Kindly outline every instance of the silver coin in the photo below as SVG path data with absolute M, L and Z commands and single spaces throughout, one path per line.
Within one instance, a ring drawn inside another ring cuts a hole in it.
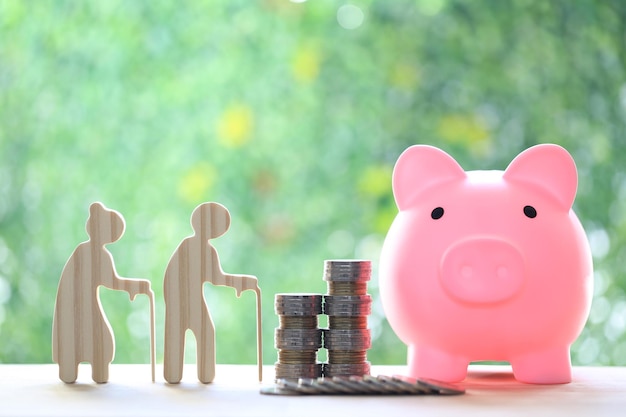
M 417 383 L 422 386 L 435 390 L 438 394 L 443 395 L 457 395 L 465 393 L 465 389 L 456 385 L 439 381 L 428 379 L 418 379 Z
M 317 350 L 290 350 L 278 349 L 278 362 L 284 364 L 306 364 L 317 363 Z
M 284 364 L 277 362 L 275 364 L 275 376 L 276 380 L 281 379 L 289 379 L 310 378 L 317 378 L 323 376 L 323 364 L 319 363 L 313 364 Z
M 341 329 L 323 329 L 324 337 L 324 347 L 329 350 L 346 350 L 363 351 L 369 349 L 371 346 L 371 334 L 370 329 L 353 329 L 349 330 Z
M 349 387 L 357 394 L 376 394 L 381 392 L 375 388 L 377 387 L 370 385 L 363 382 L 363 376 L 336 376 L 331 379 L 339 384 Z
M 327 281 L 327 293 L 330 295 L 367 295 L 367 281 L 359 282 L 353 282 L 331 281 Z
M 318 394 L 334 394 L 337 392 L 330 387 L 321 384 L 325 377 L 320 377 L 318 378 L 300 378 L 298 381 L 298 385 L 297 389 L 302 389 L 306 392 L 312 393 L 314 392 Z
M 292 350 L 314 350 L 322 347 L 322 329 L 289 329 L 275 328 L 275 346 L 277 349 Z
M 299 378 L 296 382 L 295 380 L 283 379 L 277 380 L 276 383 L 279 387 L 296 391 L 302 394 L 320 394 L 321 392 L 318 388 L 313 385 L 314 381 L 317 381 L 318 378 Z
M 380 394 L 389 395 L 395 395 L 399 394 L 398 389 L 392 385 L 385 383 L 378 378 L 370 375 L 364 375 L 362 378 L 364 384 L 366 384 L 372 387 L 377 390 Z
M 327 378 L 325 377 L 317 380 L 317 386 L 327 388 L 328 392 L 334 394 L 359 394 L 360 392 L 353 387 L 346 384 L 342 384 L 337 378 Z
M 435 381 L 425 382 L 431 389 L 419 383 L 424 381 L 398 376 L 391 377 L 382 375 L 375 376 L 365 375 L 355 375 L 353 376 L 342 376 L 292 379 L 277 379 L 275 387 L 265 387 L 261 389 L 261 394 L 280 395 L 454 395 L 463 394 L 465 390 L 455 385 Z
M 369 281 L 371 277 L 371 261 L 367 260 L 326 260 L 324 264 L 324 281 L 339 281 L 356 282 Z
M 416 384 L 411 384 L 402 380 L 387 376 L 383 375 L 380 375 L 375 378 L 382 384 L 385 384 L 395 391 L 399 394 L 424 394 L 424 390 Z
M 366 329 L 368 326 L 368 316 L 328 316 L 328 329 L 343 329 L 347 330 L 354 329 Z
M 279 315 L 279 327 L 284 329 L 289 328 L 310 329 L 314 329 L 318 328 L 318 315 L 311 316 Z
M 324 281 L 335 282 L 349 282 L 356 283 L 370 281 L 371 277 L 371 271 L 349 272 L 344 272 L 326 271 L 323 277 Z
M 314 316 L 322 313 L 322 294 L 298 293 L 292 294 L 275 294 L 275 311 L 277 315 L 294 316 Z
M 345 377 L 334 377 L 337 378 L 346 378 L 350 381 L 359 385 L 363 391 L 367 393 L 382 394 L 387 394 L 392 393 L 385 387 L 381 387 L 375 378 L 373 378 L 368 374 L 366 375 L 357 375 Z
M 457 395 L 465 393 L 465 389 L 458 385 L 441 381 L 431 379 L 421 378 L 419 379 L 401 375 L 393 375 L 392 379 L 401 381 L 408 384 L 411 384 L 418 387 L 426 393 L 445 395 Z
M 414 385 L 425 394 L 438 394 L 438 390 L 424 383 L 420 383 L 418 379 L 402 375 L 393 375 L 391 378 L 395 380 L 401 381 L 405 383 Z
M 326 270 L 346 270 L 350 271 L 357 270 L 371 270 L 371 260 L 347 259 L 337 259 L 333 260 L 324 260 L 324 266 Z
M 323 367 L 323 373 L 325 377 L 350 376 L 358 376 L 369 375 L 371 366 L 369 362 L 365 362 L 360 364 L 335 364 L 325 363 Z
M 396 384 L 400 384 L 407 389 L 416 394 L 424 394 L 422 395 L 431 394 L 438 394 L 438 392 L 421 384 L 418 384 L 415 379 L 409 379 L 401 377 L 395 376 L 390 377 L 386 376 L 380 376 L 380 375 L 376 378 L 381 379 L 385 379 L 393 381 Z
M 368 316 L 371 312 L 372 299 L 370 295 L 325 295 L 324 298 L 323 308 L 324 314 L 331 316 Z
M 367 351 L 340 350 L 328 350 L 327 353 L 328 358 L 327 362 L 334 364 L 355 364 L 362 363 L 367 361 Z

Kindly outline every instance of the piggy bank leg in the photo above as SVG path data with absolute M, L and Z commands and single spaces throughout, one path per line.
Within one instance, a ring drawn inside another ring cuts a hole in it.
M 553 348 L 546 350 L 529 354 L 512 359 L 511 363 L 514 375 L 516 379 L 522 382 L 537 384 L 562 384 L 571 382 L 571 365 L 569 347 L 564 347 L 560 348 Z
M 458 382 L 466 378 L 469 360 L 429 346 L 420 345 L 419 347 L 411 344 L 408 348 L 408 360 L 409 376 L 416 378 L 425 378 L 437 380 L 444 382 Z

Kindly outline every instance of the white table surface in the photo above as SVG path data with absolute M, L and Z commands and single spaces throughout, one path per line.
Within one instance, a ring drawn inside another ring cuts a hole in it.
M 162 378 L 162 367 L 157 366 L 157 381 L 152 384 L 149 365 L 111 365 L 109 383 L 96 385 L 91 379 L 91 368 L 81 364 L 76 384 L 65 384 L 58 379 L 58 366 L 53 364 L 41 365 L 0 365 L 0 416 L 258 416 L 374 416 L 393 417 L 406 415 L 415 416 L 593 416 L 626 416 L 626 367 L 576 367 L 573 373 L 574 380 L 571 384 L 545 386 L 520 383 L 513 379 L 509 366 L 472 365 L 467 379 L 458 385 L 466 388 L 466 393 L 458 396 L 269 396 L 260 394 L 260 387 L 273 384 L 273 366 L 264 366 L 264 383 L 258 382 L 256 365 L 218 365 L 214 383 L 206 385 L 197 382 L 195 365 L 186 365 L 182 383 L 178 385 L 168 385 Z M 372 366 L 372 375 L 386 375 L 401 374 L 404 368 L 400 366 Z

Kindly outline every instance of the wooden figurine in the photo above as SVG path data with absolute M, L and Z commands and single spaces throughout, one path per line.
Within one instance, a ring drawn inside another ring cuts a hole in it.
M 217 203 L 210 202 L 201 204 L 192 212 L 191 223 L 194 234 L 184 239 L 174 252 L 167 266 L 164 279 L 164 296 L 166 308 L 164 344 L 164 379 L 170 383 L 179 383 L 182 377 L 184 359 L 185 333 L 189 328 L 195 336 L 197 347 L 197 367 L 198 379 L 203 383 L 210 383 L 214 380 L 216 359 L 215 352 L 215 328 L 204 297 L 203 284 L 209 282 L 214 285 L 230 286 L 236 290 L 237 298 L 245 290 L 254 290 L 257 295 L 257 355 L 259 379 L 262 380 L 261 311 L 260 290 L 256 276 L 227 274 L 222 270 L 216 249 L 208 241 L 223 235 L 230 227 L 230 214 L 225 207 Z
M 96 202 L 90 206 L 86 228 L 89 239 L 77 246 L 64 267 L 60 280 L 57 294 L 53 322 L 53 334 L 52 353 L 54 362 L 59 363 L 59 376 L 62 381 L 70 383 L 76 382 L 79 362 L 89 362 L 92 367 L 92 379 L 98 383 L 105 383 L 108 379 L 108 367 L 114 356 L 115 345 L 110 325 L 102 309 L 99 294 L 99 286 L 128 292 L 131 300 L 134 300 L 137 294 L 145 294 L 150 298 L 151 330 L 151 349 L 152 381 L 155 377 L 154 296 L 149 280 L 121 278 L 116 271 L 111 253 L 104 246 L 114 242 L 123 236 L 125 225 L 124 220 L 120 213 L 106 208 L 103 204 Z

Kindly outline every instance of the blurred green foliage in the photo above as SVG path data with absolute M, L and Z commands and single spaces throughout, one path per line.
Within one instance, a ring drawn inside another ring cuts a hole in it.
M 279 322 L 272 308 L 276 292 L 325 292 L 323 260 L 339 258 L 368 258 L 376 262 L 385 233 L 396 213 L 390 182 L 393 163 L 405 148 L 416 143 L 435 144 L 453 155 L 467 169 L 502 169 L 522 150 L 538 142 L 559 142 L 575 156 L 581 180 L 575 207 L 591 241 L 596 271 L 594 304 L 588 324 L 573 348 L 574 364 L 626 365 L 626 258 L 626 3 L 619 0 L 489 1 L 434 0 L 266 1 L 40 1 L 0 0 L 0 362 L 51 362 L 51 321 L 57 285 L 64 264 L 76 245 L 87 238 L 84 228 L 90 202 L 101 201 L 126 216 L 126 235 L 110 248 L 121 276 L 151 279 L 157 298 L 158 358 L 162 360 L 163 310 L 162 281 L 166 263 L 181 239 L 190 234 L 189 217 L 196 204 L 217 200 L 232 211 L 231 231 L 215 241 L 225 271 L 258 275 L 263 294 L 265 364 L 276 361 L 272 332 Z M 217 330 L 218 363 L 255 363 L 254 295 L 247 292 L 238 300 L 232 289 L 207 286 L 206 293 Z M 102 289 L 102 301 L 116 335 L 116 362 L 148 362 L 148 303 L 144 296 L 131 303 L 126 294 Z M 368 357 L 373 364 L 404 363 L 406 350 L 383 319 L 375 275 L 368 288 L 376 301 L 370 324 L 375 338 Z

